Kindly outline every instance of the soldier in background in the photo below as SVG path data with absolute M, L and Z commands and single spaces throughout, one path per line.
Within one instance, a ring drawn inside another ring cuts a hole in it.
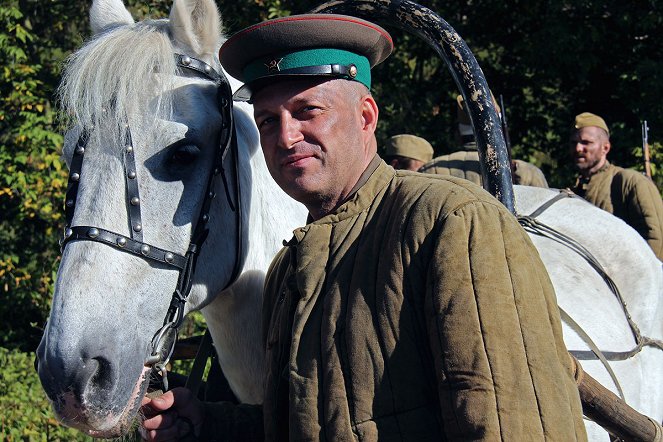
M 482 180 L 478 151 L 470 119 L 465 108 L 462 95 L 457 95 L 458 126 L 456 131 L 457 143 L 462 147 L 458 151 L 435 158 L 421 168 L 420 172 L 453 176 L 463 178 L 482 186 Z M 548 188 L 546 179 L 542 171 L 537 167 L 527 162 L 520 160 L 512 160 L 512 177 L 514 184 L 524 185 Z M 501 111 L 499 107 L 493 98 L 498 115 Z
M 609 128 L 603 118 L 586 111 L 576 116 L 570 139 L 570 152 L 579 174 L 575 184 L 572 189 L 577 194 L 598 207 L 609 212 L 622 219 L 637 231 L 649 244 L 659 259 L 663 259 L 663 203 L 659 192 L 653 182 L 639 172 L 612 165 L 606 158 L 611 148 Z
M 433 157 L 434 150 L 430 143 L 426 140 L 418 136 L 406 134 L 391 136 L 386 142 L 384 160 L 395 169 L 401 169 L 414 171 L 418 171 L 424 164 L 429 162 Z

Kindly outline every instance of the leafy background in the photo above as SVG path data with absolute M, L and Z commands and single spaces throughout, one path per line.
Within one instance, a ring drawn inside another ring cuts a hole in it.
M 659 168 L 663 157 L 663 80 L 663 44 L 659 36 L 663 23 L 661 0 L 573 0 L 429 0 L 419 2 L 432 9 L 452 25 L 467 42 L 482 67 L 494 94 L 504 96 L 514 157 L 525 159 L 541 167 L 552 187 L 565 187 L 573 184 L 573 172 L 567 160 L 567 141 L 573 116 L 585 110 L 602 115 L 611 127 L 613 148 L 609 159 L 622 166 L 643 170 L 640 121 L 649 121 L 654 179 L 661 190 L 663 175 Z M 57 426 L 31 365 L 48 311 L 59 254 L 57 242 L 63 220 L 61 206 L 67 177 L 60 156 L 63 139 L 54 96 L 63 60 L 90 35 L 87 19 L 88 0 L 4 0 L 0 6 L 0 178 L 0 384 L 0 439 L 9 441 L 85 439 L 70 430 Z M 374 71 L 375 95 L 381 108 L 378 141 L 397 133 L 415 133 L 429 140 L 439 155 L 454 150 L 453 132 L 456 88 L 446 67 L 421 40 L 389 27 L 397 45 L 393 56 Z M 243 27 L 268 18 L 305 12 L 320 3 L 306 0 L 217 0 L 229 35 Z M 135 19 L 167 17 L 170 1 L 127 1 Z

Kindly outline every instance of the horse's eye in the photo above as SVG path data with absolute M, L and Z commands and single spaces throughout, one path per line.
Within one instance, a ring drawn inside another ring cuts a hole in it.
M 199 148 L 194 145 L 188 144 L 179 146 L 173 149 L 172 153 L 169 159 L 169 161 L 172 165 L 183 166 L 189 165 L 196 161 L 200 153 Z

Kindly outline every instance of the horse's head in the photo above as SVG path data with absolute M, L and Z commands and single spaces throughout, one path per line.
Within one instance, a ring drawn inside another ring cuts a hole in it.
M 197 278 L 186 309 L 201 308 L 230 281 L 236 261 L 238 223 L 230 207 L 236 183 L 232 174 L 228 175 L 229 199 L 220 175 L 212 188 L 208 189 L 225 123 L 223 99 L 227 104 L 230 97 L 217 97 L 219 88 L 210 72 L 222 72 L 216 55 L 221 42 L 220 19 L 213 0 L 176 0 L 169 19 L 135 23 L 120 0 L 95 0 L 90 14 L 95 37 L 70 58 L 60 90 L 63 107 L 76 123 L 66 138 L 64 156 L 71 170 L 70 185 L 79 187 L 67 204 L 71 214 L 56 285 L 51 314 L 37 354 L 40 379 L 59 417 L 67 424 L 96 436 L 109 437 L 126 431 L 146 390 L 149 368 L 144 365 L 151 351 L 152 337 L 162 325 L 181 272 L 173 262 L 186 254 L 200 218 L 208 219 L 209 228 L 225 233 L 225 243 L 205 244 L 206 249 L 225 248 L 228 252 L 215 260 L 215 278 Z M 192 58 L 200 72 L 177 65 L 176 53 Z M 207 214 L 200 213 L 210 193 L 219 193 Z M 226 165 L 235 160 L 230 152 Z

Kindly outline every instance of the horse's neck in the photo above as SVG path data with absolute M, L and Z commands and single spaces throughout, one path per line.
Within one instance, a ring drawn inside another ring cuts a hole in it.
M 244 266 L 244 271 L 259 270 L 266 270 L 274 256 L 283 245 L 283 241 L 291 238 L 294 229 L 306 223 L 307 211 L 303 205 L 290 198 L 275 182 L 268 171 L 263 154 L 256 140 L 255 148 L 248 151 L 250 167 L 250 183 L 242 191 L 248 187 L 250 191 L 246 192 L 244 205 L 246 218 L 243 228 L 248 235 L 248 241 Z M 251 127 L 245 129 L 255 132 L 256 130 L 251 119 Z
M 306 223 L 306 211 L 304 206 L 291 199 L 276 185 L 268 171 L 263 155 L 258 144 L 257 132 L 248 109 L 239 106 L 235 113 L 237 125 L 237 136 L 243 143 L 239 150 L 239 163 L 241 167 L 242 233 L 243 265 L 238 279 L 227 289 L 215 296 L 211 303 L 203 311 L 218 352 L 220 364 L 233 391 L 242 402 L 258 403 L 262 401 L 263 349 L 260 323 L 264 278 L 272 259 L 282 245 L 282 240 L 291 238 L 293 229 Z

